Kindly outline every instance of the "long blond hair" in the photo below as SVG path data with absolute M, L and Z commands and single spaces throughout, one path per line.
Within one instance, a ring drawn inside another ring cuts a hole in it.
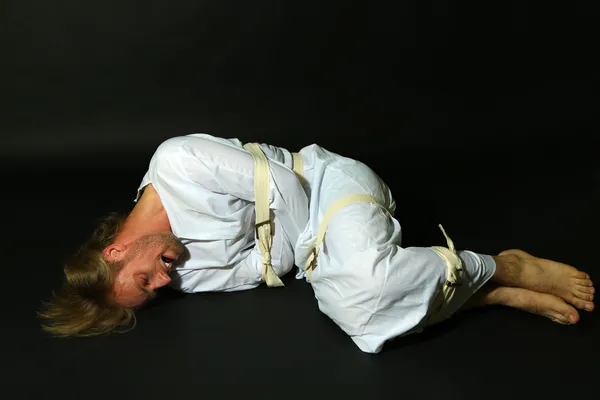
M 135 317 L 133 309 L 123 307 L 116 304 L 112 301 L 112 292 L 116 275 L 125 264 L 121 262 L 109 262 L 104 259 L 103 250 L 114 241 L 115 236 L 121 229 L 125 220 L 125 216 L 118 213 L 111 213 L 100 220 L 98 226 L 92 235 L 76 253 L 69 258 L 64 267 L 64 280 L 60 289 L 57 293 L 53 293 L 53 300 L 43 303 L 42 310 L 37 314 L 46 322 L 42 323 L 42 330 L 56 336 L 90 336 L 103 334 L 113 331 L 117 328 L 135 322 Z

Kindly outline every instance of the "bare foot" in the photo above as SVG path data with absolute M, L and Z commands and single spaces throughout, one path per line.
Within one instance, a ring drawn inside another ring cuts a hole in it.
M 515 282 L 507 282 L 510 286 L 514 286 L 557 296 L 578 308 L 593 312 L 594 306 L 593 302 L 595 290 L 588 274 L 568 265 L 553 261 L 535 257 L 521 250 L 512 249 L 501 252 L 499 256 L 505 256 L 517 261 L 519 267 L 511 272 L 506 276 L 511 276 Z M 509 260 L 506 264 L 512 264 Z M 511 270 L 512 266 L 506 269 Z
M 508 287 L 496 287 L 488 295 L 494 304 L 498 304 L 507 306 L 538 315 L 546 317 L 557 323 L 564 324 L 576 324 L 579 320 L 579 315 L 576 309 L 558 297 L 553 295 L 535 292 L 530 290 L 520 288 Z

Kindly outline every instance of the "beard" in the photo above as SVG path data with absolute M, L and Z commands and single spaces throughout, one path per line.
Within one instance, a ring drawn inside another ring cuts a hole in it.
M 149 234 L 139 237 L 135 242 L 133 254 L 135 255 L 144 250 L 150 248 L 161 248 L 163 252 L 171 251 L 175 253 L 178 258 L 185 250 L 185 246 L 172 232 L 157 232 L 155 233 Z

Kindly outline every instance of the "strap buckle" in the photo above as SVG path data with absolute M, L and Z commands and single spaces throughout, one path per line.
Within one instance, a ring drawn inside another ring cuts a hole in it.
M 271 220 L 267 220 L 260 223 L 258 223 L 255 225 L 255 229 L 256 237 L 260 237 L 258 232 L 259 228 L 263 226 L 268 224 L 271 228 L 271 236 L 275 235 L 274 234 L 273 230 L 273 226 L 271 225 L 272 221 Z

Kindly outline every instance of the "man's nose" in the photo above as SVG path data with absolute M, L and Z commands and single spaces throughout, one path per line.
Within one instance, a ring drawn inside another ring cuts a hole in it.
M 159 274 L 156 278 L 154 286 L 155 286 L 154 289 L 157 289 L 166 285 L 170 283 L 171 282 L 171 278 L 167 275 Z

